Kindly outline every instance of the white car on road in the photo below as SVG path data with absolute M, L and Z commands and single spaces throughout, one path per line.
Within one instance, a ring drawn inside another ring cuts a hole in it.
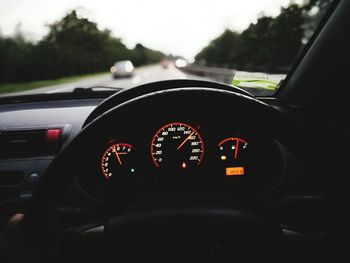
M 114 64 L 110 69 L 110 71 L 112 75 L 113 78 L 126 77 L 132 77 L 134 73 L 134 67 L 131 61 L 129 60 L 125 60 L 123 61 L 119 61 Z

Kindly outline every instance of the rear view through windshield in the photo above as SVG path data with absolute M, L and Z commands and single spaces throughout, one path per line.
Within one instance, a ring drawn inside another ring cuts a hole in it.
M 288 73 L 293 64 L 314 33 L 330 4 L 331 0 L 302 0 L 298 1 L 252 0 L 165 1 L 157 0 L 149 1 L 133 0 L 123 1 L 63 0 L 54 2 L 41 0 L 24 1 L 20 0 L 0 1 L 0 96 L 71 92 L 78 88 L 130 88 L 144 83 L 172 79 L 195 79 L 215 81 L 240 87 L 255 95 L 266 96 L 274 94 Z

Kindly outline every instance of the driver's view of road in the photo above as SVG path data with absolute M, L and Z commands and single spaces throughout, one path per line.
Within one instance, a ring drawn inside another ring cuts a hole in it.
M 202 77 L 191 74 L 186 73 L 177 68 L 174 64 L 169 64 L 165 69 L 161 65 L 156 64 L 152 65 L 145 66 L 138 68 L 136 68 L 133 75 L 129 77 L 114 78 L 108 73 L 97 76 L 85 78 L 81 80 L 75 81 L 65 84 L 61 84 L 52 86 L 44 87 L 38 89 L 20 92 L 15 93 L 15 95 L 26 95 L 39 93 L 48 93 L 71 92 L 76 88 L 106 87 L 111 88 L 122 88 L 124 89 L 133 87 L 137 85 L 153 82 L 160 80 L 183 79 L 205 79 L 209 80 L 209 78 Z
M 232 262 L 255 263 L 319 263 L 350 262 L 341 258 L 342 251 L 347 252 L 346 231 L 349 221 L 344 208 L 349 207 L 347 176 L 350 152 L 349 97 L 347 93 L 350 34 L 350 0 L 115 0 L 0 0 L 0 263 L 78 263 L 114 262 L 127 263 L 223 263 Z
M 247 6 L 235 8 L 241 4 L 239 0 L 232 1 L 224 0 L 219 4 L 211 0 L 199 6 L 194 1 L 190 3 L 182 0 L 184 5 L 171 2 L 167 8 L 162 2 L 150 4 L 136 0 L 109 8 L 110 3 L 99 3 L 89 0 L 85 0 L 86 7 L 77 1 L 64 0 L 56 9 L 52 9 L 48 2 L 40 0 L 32 0 L 36 3 L 23 2 L 23 8 L 17 8 L 16 0 L 8 4 L 0 3 L 0 96 L 19 96 L 33 94 L 69 93 L 77 88 L 86 89 L 106 87 L 111 90 L 115 88 L 124 89 L 160 80 L 181 79 L 198 79 L 215 81 L 242 88 L 250 93 L 261 96 L 273 95 L 282 84 L 289 70 L 312 35 L 332 0 L 312 1 L 307 0 L 293 1 L 261 1 L 253 0 L 247 1 Z M 133 5 L 139 6 L 132 17 L 127 10 L 134 9 Z M 208 18 L 213 16 L 212 9 L 217 17 L 208 24 Z M 189 6 L 184 10 L 183 5 Z

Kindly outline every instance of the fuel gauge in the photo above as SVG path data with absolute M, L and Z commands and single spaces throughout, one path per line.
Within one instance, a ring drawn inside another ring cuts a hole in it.
M 226 176 L 242 176 L 246 174 L 247 162 L 247 153 L 248 145 L 247 141 L 241 138 L 237 137 L 231 137 L 223 140 L 218 144 L 219 150 L 219 157 L 225 168 L 225 172 Z

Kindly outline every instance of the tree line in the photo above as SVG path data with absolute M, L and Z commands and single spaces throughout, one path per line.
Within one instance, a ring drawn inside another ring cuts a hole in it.
M 276 72 L 284 72 L 290 67 L 297 57 L 300 52 L 315 30 L 330 4 L 331 0 L 311 0 L 303 5 L 292 4 L 285 8 L 281 8 L 280 14 L 275 18 L 268 16 L 262 16 L 258 18 L 256 23 L 249 24 L 249 27 L 240 33 L 227 29 L 218 37 L 212 41 L 195 56 L 195 63 L 210 66 L 215 66 L 231 68 L 236 68 L 242 70 L 260 70 Z
M 11 37 L 5 37 L 0 34 L 0 83 L 21 82 L 27 81 L 49 79 L 91 73 L 106 71 L 115 61 L 128 59 L 132 61 L 136 67 L 137 66 L 158 62 L 165 55 L 161 52 L 144 47 L 140 42 L 132 49 L 127 48 L 120 39 L 112 36 L 109 30 L 99 30 L 97 24 L 85 18 L 79 17 L 74 9 L 60 20 L 50 25 L 48 34 L 36 43 L 28 42 L 19 31 Z

